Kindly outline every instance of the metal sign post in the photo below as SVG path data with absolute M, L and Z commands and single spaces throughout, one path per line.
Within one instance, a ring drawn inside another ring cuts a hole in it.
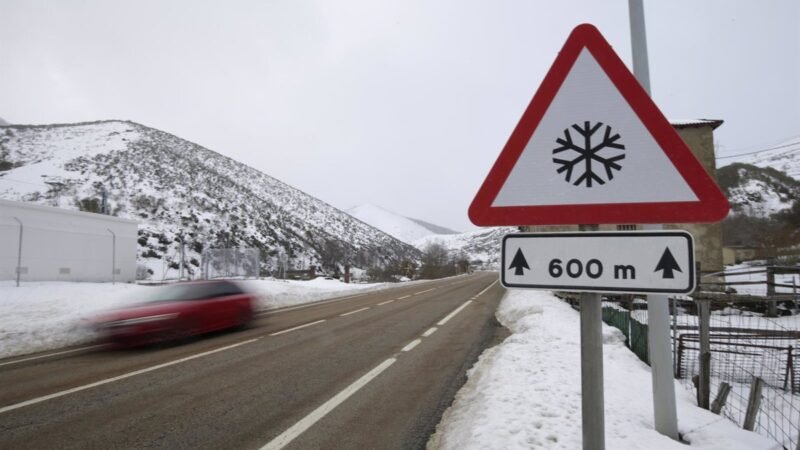
M 679 439 L 677 420 L 676 402 L 674 388 L 673 356 L 671 346 L 669 328 L 670 317 L 668 296 L 650 294 L 647 298 L 648 320 L 648 342 L 652 379 L 654 422 L 657 431 L 675 440 Z M 629 8 L 634 75 L 647 93 L 650 94 L 649 69 L 643 4 L 642 0 L 629 0 Z M 643 227 L 647 230 L 661 230 L 664 226 L 658 223 Z
M 581 364 L 582 433 L 584 450 L 601 450 L 605 448 L 604 427 L 604 398 L 602 316 L 602 303 L 600 294 L 592 293 L 582 293 L 581 298 L 580 310 Z

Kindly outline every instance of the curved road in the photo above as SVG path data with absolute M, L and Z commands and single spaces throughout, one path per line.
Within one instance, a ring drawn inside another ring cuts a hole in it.
M 212 335 L 185 345 L 156 349 L 120 351 L 77 351 L 73 353 L 30 355 L 0 362 L 0 448 L 146 448 L 391 449 L 422 448 L 480 352 L 493 342 L 499 329 L 493 315 L 504 291 L 494 273 L 480 273 L 336 299 L 315 304 L 263 313 L 248 330 Z

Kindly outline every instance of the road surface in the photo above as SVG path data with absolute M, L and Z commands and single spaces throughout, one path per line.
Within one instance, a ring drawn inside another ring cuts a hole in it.
M 79 350 L 68 353 L 57 352 L 0 360 L 0 448 L 146 448 L 391 449 L 422 448 L 480 352 L 494 341 L 499 329 L 493 315 L 504 291 L 493 272 L 476 274 L 410 285 L 261 314 L 248 330 L 213 334 L 185 345 L 135 350 Z

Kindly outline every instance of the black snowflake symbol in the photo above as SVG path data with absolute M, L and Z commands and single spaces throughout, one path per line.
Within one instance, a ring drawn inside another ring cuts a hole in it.
M 617 162 L 625 158 L 625 153 L 607 157 L 597 154 L 606 149 L 615 149 L 624 150 L 625 146 L 616 142 L 620 138 L 619 134 L 611 135 L 612 131 L 611 127 L 606 124 L 604 137 L 598 145 L 592 147 L 592 136 L 604 125 L 601 121 L 593 125 L 589 121 L 585 121 L 583 127 L 573 123 L 572 128 L 584 138 L 583 146 L 577 145 L 573 142 L 569 128 L 564 130 L 564 137 L 556 140 L 561 146 L 553 150 L 553 156 L 568 150 L 576 151 L 578 155 L 573 159 L 569 160 L 565 159 L 553 158 L 553 162 L 559 165 L 558 173 L 566 172 L 565 180 L 570 183 L 576 165 L 582 162 L 584 163 L 581 175 L 574 181 L 573 185 L 578 186 L 584 183 L 586 187 L 591 188 L 594 180 L 602 186 L 606 181 L 596 173 L 592 164 L 593 160 L 603 165 L 608 182 L 613 179 L 613 170 L 619 171 L 623 167 Z M 576 172 L 581 172 L 580 167 Z

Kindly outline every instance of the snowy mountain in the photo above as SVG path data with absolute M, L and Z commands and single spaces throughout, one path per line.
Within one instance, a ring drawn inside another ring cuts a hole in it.
M 757 167 L 753 165 L 739 163 L 735 163 L 718 169 L 717 175 L 720 186 L 729 200 L 733 213 L 746 215 L 752 217 L 767 218 L 774 214 L 790 209 L 800 197 L 800 181 L 787 175 L 781 171 L 771 167 Z
M 179 235 L 185 235 L 190 272 L 197 272 L 203 249 L 226 247 L 255 247 L 261 250 L 262 270 L 275 270 L 279 253 L 286 252 L 290 269 L 306 268 L 309 264 L 321 264 L 330 270 L 348 258 L 357 267 L 367 267 L 420 256 L 417 250 L 321 201 L 246 165 L 165 132 L 127 121 L 102 121 L 89 123 L 35 126 L 12 125 L 0 127 L 0 198 L 99 212 L 99 199 L 106 190 L 110 214 L 140 220 L 139 262 L 150 267 L 160 264 L 175 270 Z
M 471 261 L 480 261 L 489 268 L 499 268 L 501 240 L 505 234 L 518 232 L 517 227 L 494 227 L 457 234 L 433 235 L 422 238 L 414 242 L 415 246 L 421 250 L 430 244 L 435 242 L 442 243 L 453 255 L 462 253 Z
M 406 243 L 411 244 L 420 239 L 435 234 L 455 234 L 455 231 L 419 220 L 405 217 L 375 205 L 369 204 L 365 204 L 346 210 L 347 213 L 372 226 Z
M 0 118 L 0 126 L 8 125 L 10 124 L 1 117 Z

